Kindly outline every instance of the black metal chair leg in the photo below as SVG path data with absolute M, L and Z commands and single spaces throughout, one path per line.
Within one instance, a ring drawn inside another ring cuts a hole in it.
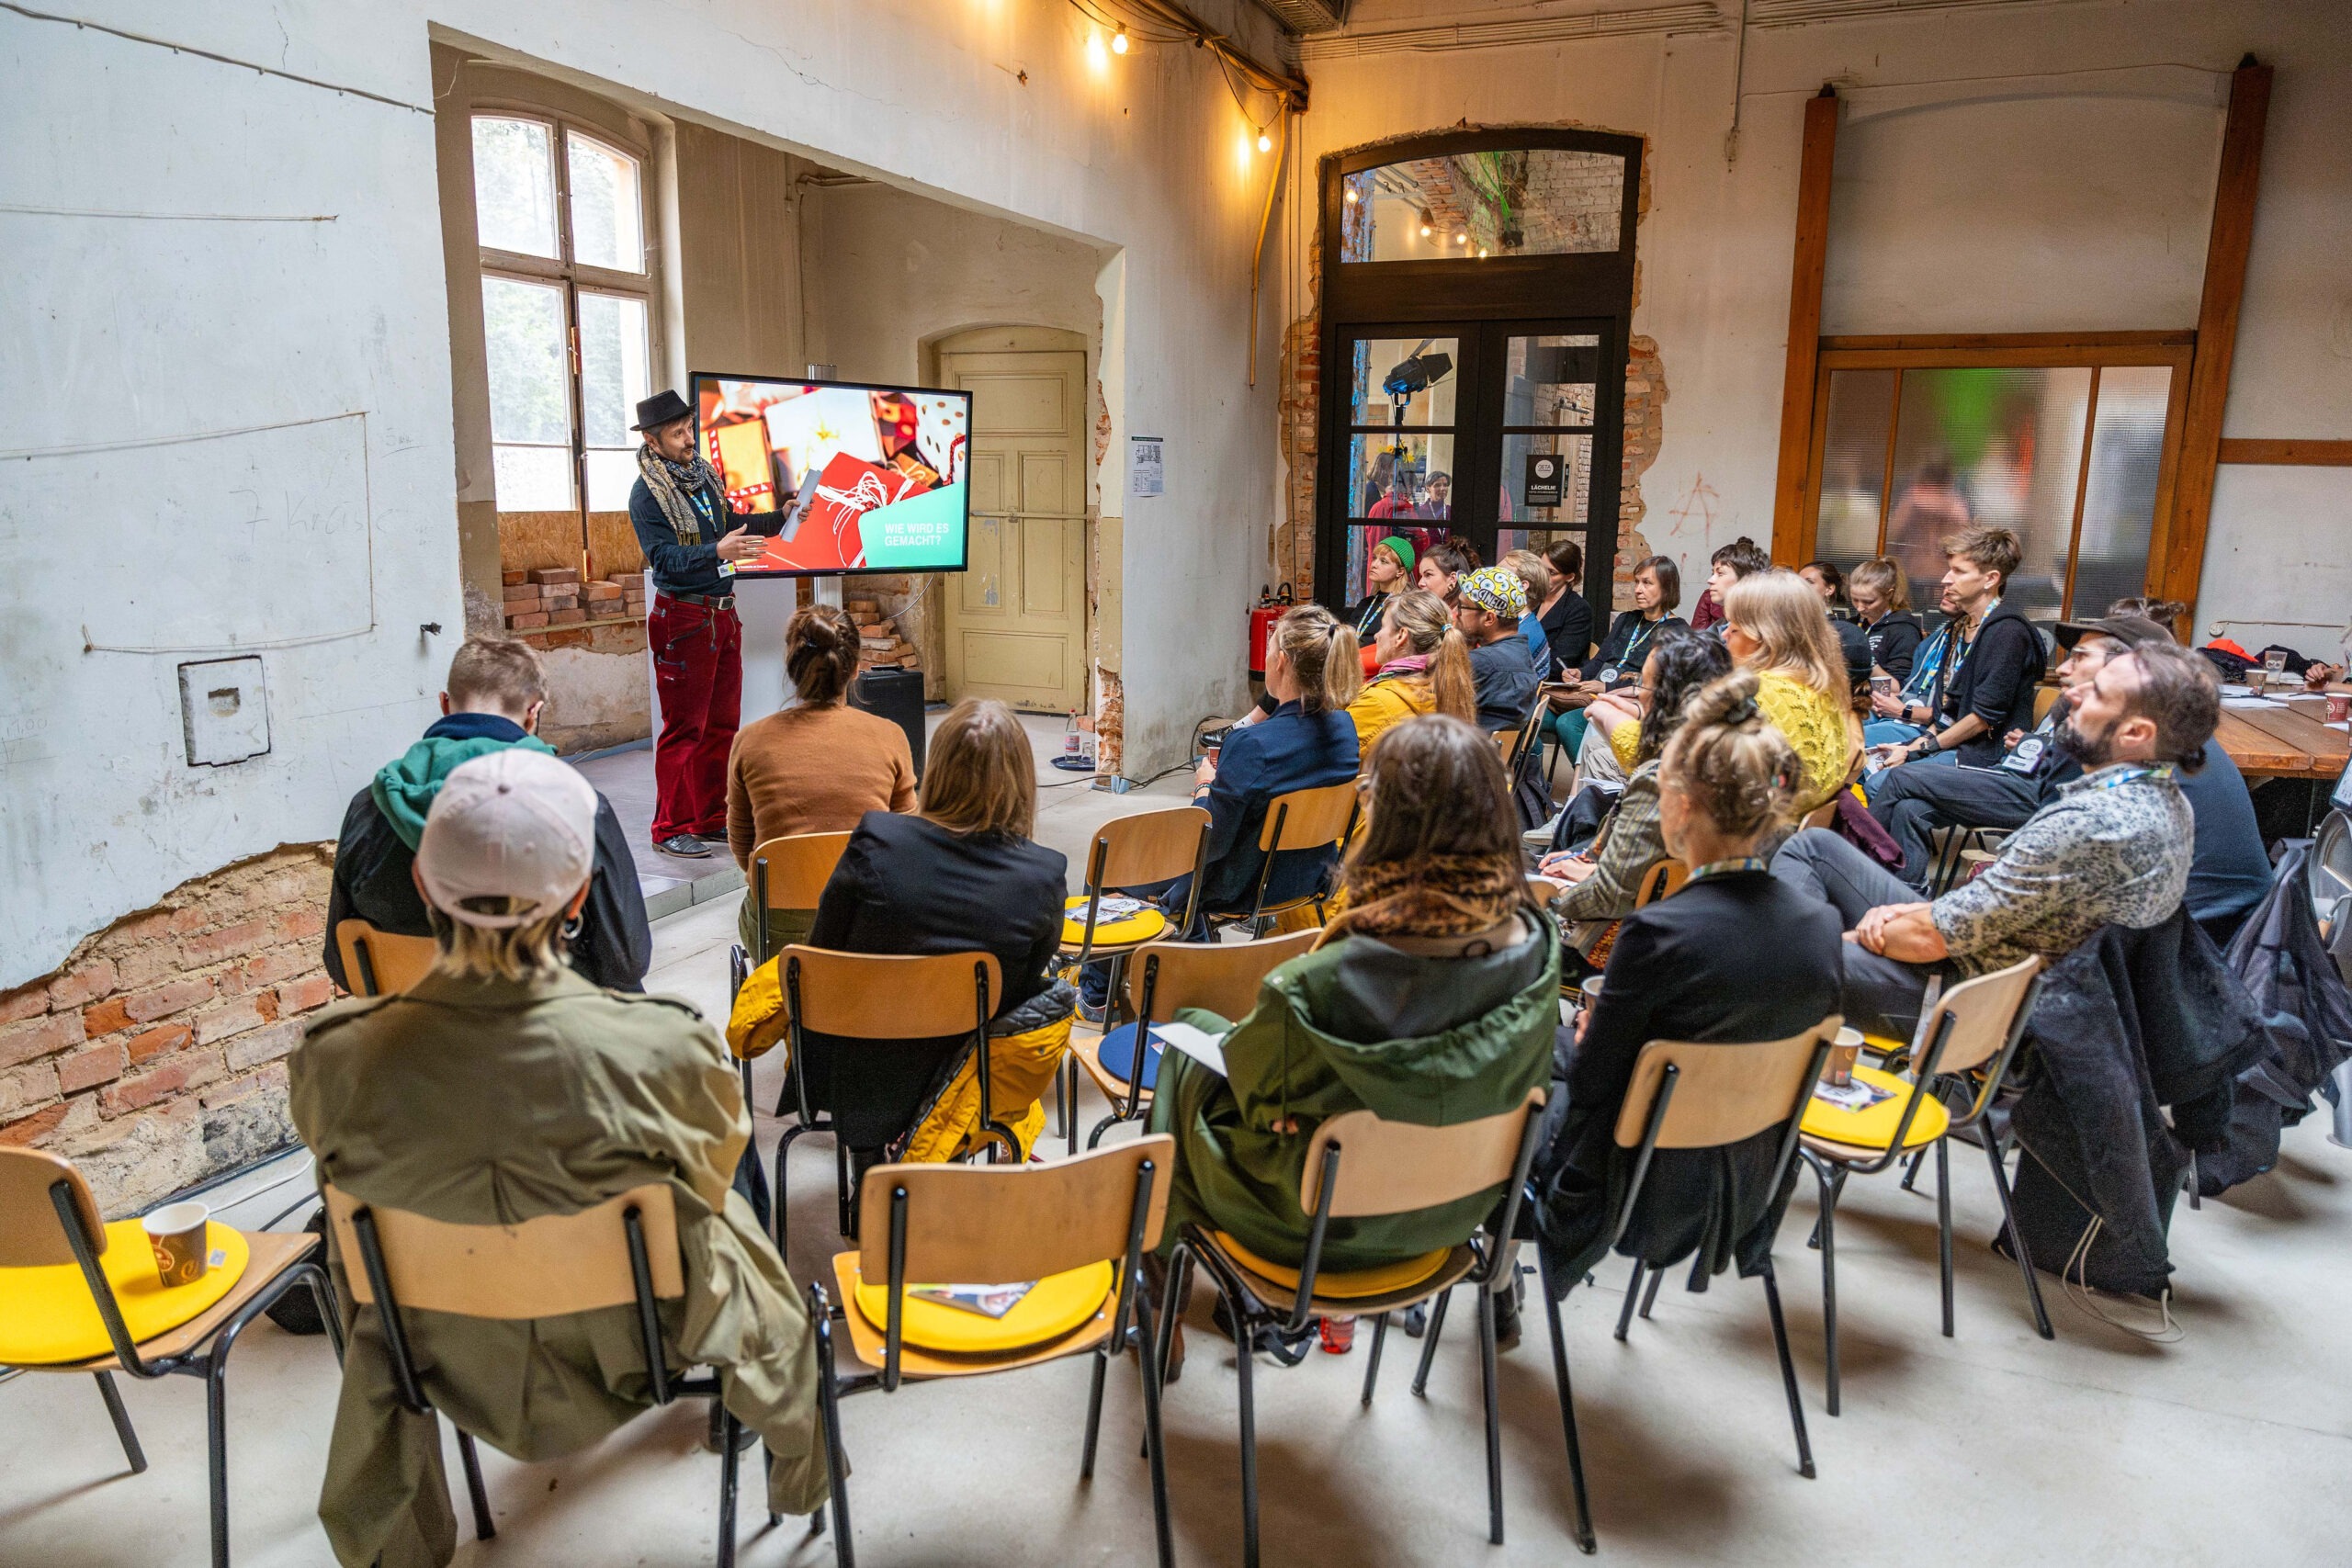
M 1795 1371 L 1786 1332 L 1785 1323 L 1774 1272 L 1768 1258 L 1763 1267 L 1762 1275 L 1771 1325 L 1799 1455 L 1801 1474 L 1809 1479 L 1816 1474 L 1809 1443 Z
M 2027 1245 L 2017 1224 L 2011 1192 L 2006 1175 L 2006 1169 L 1998 1142 L 1987 1134 L 1984 1143 L 2014 1258 L 2022 1277 L 2040 1337 L 2048 1341 L 2055 1337 L 2039 1287 L 2038 1280 Z
M 1591 1524 L 1586 1480 L 1581 1457 L 1560 1307 L 1552 1287 L 1550 1265 L 1543 1261 L 1539 1248 L 1539 1287 L 1543 1292 L 1552 1347 L 1556 1392 L 1560 1405 L 1575 1506 L 1574 1535 L 1579 1550 L 1589 1556 L 1597 1551 L 1597 1542 Z
M 1426 1397 L 1426 1387 L 1436 1349 L 1442 1335 L 1445 1315 L 1453 1293 L 1451 1287 L 1440 1294 L 1428 1313 L 1419 1364 L 1410 1390 L 1416 1397 Z
M 854 1202 L 852 1179 L 853 1166 L 851 1152 L 847 1144 L 836 1134 L 837 1198 L 839 1215 L 839 1235 L 849 1238 L 856 1235 L 857 1217 Z
M 1236 1303 L 1227 1303 L 1237 1328 L 1237 1371 L 1242 1500 L 1245 1532 L 1244 1568 L 1260 1568 L 1257 1457 L 1254 1428 L 1252 1333 Z
M 1106 1350 L 1098 1349 L 1093 1359 L 1088 1412 L 1083 1441 L 1080 1477 L 1082 1481 L 1091 1481 L 1093 1473 L 1109 1357 Z
M 1115 1112 L 1100 1120 L 1091 1130 L 1087 1140 L 1087 1147 L 1091 1150 L 1099 1145 L 1099 1142 L 1103 1134 L 1120 1122 L 1124 1118 Z
M 230 1568 L 230 1549 L 228 1521 L 229 1501 L 226 1465 L 225 1372 L 224 1357 L 215 1354 L 207 1375 L 208 1458 L 211 1561 L 214 1568 Z
M 1921 1149 L 1913 1155 L 1906 1164 L 1905 1173 L 1900 1184 L 1903 1190 L 1915 1190 L 1916 1180 L 1926 1157 L 1927 1150 Z
M 1374 1330 L 1361 1399 L 1362 1405 L 1368 1408 L 1373 1401 L 1388 1321 L 1388 1314 L 1383 1313 L 1374 1318 Z
M 1136 1329 L 1144 1405 L 1146 1442 L 1153 1495 L 1157 1551 L 1159 1568 L 1174 1568 L 1175 1562 L 1166 1473 L 1164 1438 L 1161 1416 L 1161 1369 L 1158 1352 L 1158 1340 L 1149 1314 L 1145 1314 Z
M 1494 1292 L 1482 1286 L 1477 1288 L 1481 1365 L 1490 1522 L 1489 1543 L 1499 1546 L 1504 1543 L 1504 1526 L 1497 1359 L 1497 1331 Z
M 718 1568 L 733 1568 L 736 1555 L 737 1533 L 739 1435 L 741 1424 L 730 1410 L 723 1414 L 721 1427 L 722 1444 L 718 1550 Z
M 133 1475 L 142 1473 L 149 1466 L 111 1373 L 100 1371 L 94 1376 Z
M 477 1539 L 485 1540 L 494 1538 L 495 1530 L 474 1439 L 470 1434 L 459 1428 L 457 1435 L 462 1467 L 476 1523 Z
M 1821 1194 L 1817 1229 L 1821 1243 L 1826 1372 L 1826 1409 L 1833 1417 L 1840 1415 L 1840 1382 L 1834 1250 L 1834 1213 L 1839 1189 L 1828 1179 L 1827 1174 L 1816 1165 L 1815 1171 Z
M 1953 1235 L 1951 1206 L 1951 1179 L 1949 1167 L 1949 1139 L 1939 1137 L 1935 1144 L 1940 1284 L 1941 1290 L 1942 1334 L 1944 1337 L 1954 1337 L 1954 1300 Z
M 1645 1270 L 1644 1261 L 1638 1258 L 1634 1260 L 1633 1271 L 1628 1282 L 1623 1302 L 1613 1337 L 1621 1342 L 1626 1340 Z
M 812 1283 L 808 1289 L 811 1324 L 817 1337 L 820 1416 L 828 1461 L 830 1500 L 833 1517 L 835 1557 L 838 1568 L 854 1568 L 854 1545 L 846 1493 L 847 1464 L 840 1424 L 831 1327 L 823 1287 Z M 821 1506 L 811 1518 L 810 1536 L 822 1532 L 825 1523 Z
M 1075 1055 L 1065 1058 L 1062 1071 L 1057 1076 L 1057 1099 L 1063 1102 L 1062 1129 L 1066 1136 L 1068 1154 L 1074 1157 L 1078 1152 L 1077 1111 L 1078 1099 L 1078 1067 Z
M 1651 1317 L 1652 1308 L 1663 1280 L 1663 1269 L 1653 1269 L 1644 1292 L 1639 1311 L 1639 1316 L 1645 1320 Z

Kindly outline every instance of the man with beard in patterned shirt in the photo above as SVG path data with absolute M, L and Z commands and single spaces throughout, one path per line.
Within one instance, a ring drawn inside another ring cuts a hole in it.
M 2218 682 L 2206 660 L 2175 644 L 2146 644 L 2114 659 L 2073 695 L 2073 710 L 2056 736 L 2056 746 L 2083 764 L 2084 775 L 2057 791 L 1975 878 L 1929 903 L 1845 840 L 1824 829 L 1799 832 L 1775 857 L 1773 872 L 1833 904 L 1848 929 L 1844 996 L 1846 1021 L 1870 1033 L 1908 1040 L 1916 1030 L 1928 981 L 1974 976 L 2015 964 L 2030 953 L 2055 960 L 2110 922 L 2142 930 L 2165 920 L 2182 902 L 2194 853 L 2195 822 L 2174 774 L 2197 771 L 2220 716 Z

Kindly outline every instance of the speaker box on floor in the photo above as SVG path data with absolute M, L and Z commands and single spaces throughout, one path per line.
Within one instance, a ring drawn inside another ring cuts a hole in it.
M 921 780 L 925 765 L 926 734 L 922 674 L 916 671 L 875 669 L 864 672 L 853 683 L 848 704 L 898 724 L 906 734 L 917 779 Z

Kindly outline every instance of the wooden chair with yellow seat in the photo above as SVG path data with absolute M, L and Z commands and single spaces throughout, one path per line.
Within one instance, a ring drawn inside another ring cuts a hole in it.
M 403 992 L 424 976 L 437 957 L 438 944 L 433 937 L 403 935 L 381 931 L 359 918 L 337 921 L 334 937 L 346 977 L 356 982 L 352 994 L 369 998 Z
M 813 915 L 824 889 L 850 840 L 851 832 L 842 831 L 780 836 L 762 841 L 753 850 L 745 896 L 750 908 L 759 912 L 755 926 L 756 942 L 748 950 L 740 941 L 730 950 L 729 1007 L 751 970 L 769 961 L 773 915 L 778 910 Z M 738 1067 L 746 1105 L 754 1104 L 750 1059 L 739 1059 Z M 789 1083 L 781 1088 L 774 1115 L 782 1116 L 790 1109 L 793 1096 Z M 755 1175 L 761 1175 L 756 1146 L 749 1154 Z
M 1175 926 L 1179 936 L 1190 930 L 1197 910 L 1211 815 L 1204 807 L 1191 805 L 1117 818 L 1097 829 L 1089 849 L 1083 891 L 1067 901 L 1058 963 L 1077 969 L 1098 958 L 1109 963 L 1110 998 L 1120 996 L 1119 981 L 1127 959 L 1140 947 L 1167 934 L 1170 925 L 1166 913 L 1152 905 L 1106 922 L 1102 918 L 1102 900 L 1124 888 L 1153 886 L 1190 876 L 1189 893 L 1182 919 Z M 1078 1066 L 1074 1058 L 1057 1084 L 1057 1117 L 1070 1153 L 1077 1153 L 1076 1100 Z
M 1949 1140 L 1953 1133 L 1973 1133 L 1987 1153 L 2008 1235 L 2041 1337 L 2054 1337 L 2028 1251 L 2017 1228 L 2002 1147 L 1987 1118 L 2005 1086 L 2041 985 L 2041 959 L 2030 956 L 2018 964 L 1955 985 L 1932 1003 L 1913 1038 L 1911 1082 L 1884 1070 L 1856 1066 L 1854 1079 L 1889 1096 L 1857 1112 L 1816 1098 L 1808 1100 L 1803 1124 L 1802 1153 L 1817 1178 L 1821 1207 L 1815 1237 L 1822 1258 L 1827 1411 L 1835 1416 L 1841 1409 L 1835 1271 L 1835 1208 L 1848 1176 L 1881 1173 L 1905 1156 L 1934 1150 L 1937 1164 L 1939 1245 L 1943 1337 L 1953 1337 L 1953 1235 L 1950 1198 Z M 1954 1117 L 1939 1090 L 1969 1091 L 1968 1109 Z
M 1705 1043 L 1652 1041 L 1641 1049 L 1612 1133 L 1616 1147 L 1632 1152 L 1631 1174 L 1607 1228 L 1612 1248 L 1623 1238 L 1640 1201 L 1655 1150 L 1717 1150 L 1777 1127 L 1783 1130 L 1770 1179 L 1761 1190 L 1776 1192 L 1796 1156 L 1802 1118 L 1842 1020 L 1834 1013 L 1812 1028 L 1781 1041 L 1755 1043 Z M 1576 1507 L 1575 1536 L 1587 1554 L 1596 1550 L 1574 1409 L 1559 1299 L 1577 1281 L 1556 1281 L 1540 1248 L 1538 1257 Z M 1803 1476 L 1815 1475 L 1776 1279 L 1768 1256 L 1760 1273 Z M 1638 1257 L 1626 1290 L 1629 1303 L 1648 1269 Z
M 853 1568 L 854 1551 L 841 1452 L 839 1395 L 872 1390 L 893 1393 L 907 1380 L 985 1376 L 1088 1353 L 1094 1360 L 1080 1476 L 1092 1477 L 1105 1382 L 1113 1362 L 1134 1348 L 1140 1363 L 1146 1455 L 1152 1483 L 1158 1562 L 1172 1568 L 1156 1344 L 1138 1286 L 1143 1258 L 1160 1241 L 1174 1154 L 1174 1139 L 1159 1134 L 1057 1162 L 1002 1168 L 896 1164 L 875 1168 L 865 1181 L 863 1244 L 833 1258 L 842 1328 L 862 1372 L 837 1379 L 834 1327 L 821 1284 L 808 1287 L 818 1339 L 820 1403 L 831 1452 L 836 1555 L 843 1568 Z M 965 1287 L 1025 1284 L 1028 1289 L 1001 1316 L 991 1317 L 924 1298 L 944 1285 Z
M 839 1053 L 824 1072 L 823 1106 L 811 1088 L 807 1033 L 860 1042 L 869 1052 L 887 1052 L 894 1043 L 969 1034 L 975 1051 L 979 1136 L 988 1140 L 991 1161 L 998 1145 L 1017 1148 L 1012 1131 L 994 1118 L 987 1028 L 1003 985 L 997 957 L 985 952 L 911 956 L 850 953 L 793 944 L 779 953 L 789 1055 L 786 1089 L 797 1120 L 785 1129 L 776 1152 L 773 1207 L 777 1252 L 788 1258 L 787 1152 L 797 1137 L 820 1131 L 835 1134 L 840 1235 L 857 1234 L 849 1145 L 841 1138 L 841 1108 L 856 1089 L 857 1053 Z
M 118 1371 L 145 1382 L 175 1374 L 203 1378 L 206 1387 L 211 1563 L 220 1568 L 229 1564 L 226 1378 L 229 1357 L 246 1325 L 297 1285 L 308 1286 L 341 1358 L 341 1331 L 315 1235 L 240 1231 L 212 1222 L 205 1241 L 210 1266 L 195 1282 L 165 1287 L 140 1219 L 104 1223 L 88 1185 L 69 1161 L 40 1150 L 0 1145 L 0 1363 L 26 1371 L 88 1374 L 95 1379 L 134 1475 L 148 1465 L 112 1375 Z
M 1276 795 L 1269 801 L 1258 842 L 1263 858 L 1248 913 L 1208 911 L 1211 929 L 1223 925 L 1242 925 L 1257 931 L 1261 921 L 1312 906 L 1317 926 L 1322 925 L 1327 892 L 1316 891 L 1270 906 L 1264 901 L 1278 855 L 1330 848 L 1336 852 L 1343 849 L 1353 831 L 1360 811 L 1359 779 L 1340 784 L 1305 788 Z
M 435 1411 L 428 1382 L 448 1390 L 449 1367 L 416 1363 L 405 1314 L 419 1312 L 503 1321 L 551 1319 L 614 1307 L 633 1307 L 652 1404 L 662 1407 L 681 1397 L 719 1398 L 718 1376 L 688 1377 L 672 1370 L 661 1334 L 658 1302 L 684 1295 L 684 1281 L 673 1189 L 657 1181 L 571 1213 L 534 1217 L 514 1225 L 449 1224 L 411 1212 L 368 1205 L 330 1182 L 323 1192 L 352 1294 L 360 1308 L 377 1311 L 402 1407 L 430 1418 Z M 718 1562 L 724 1568 L 734 1562 L 739 1421 L 730 1411 L 722 1414 Z M 496 1535 L 473 1435 L 459 1427 L 458 1443 L 479 1540 Z
M 1498 742 L 1505 735 L 1510 738 L 1503 747 L 1503 757 L 1508 775 L 1516 780 L 1518 768 L 1530 747 L 1537 743 L 1542 721 L 1549 715 L 1548 686 L 1540 686 L 1528 715 L 1515 730 L 1498 732 Z
M 1152 942 L 1136 950 L 1127 968 L 1126 987 L 1134 1020 L 1094 1039 L 1073 1039 L 1072 1058 L 1110 1102 L 1113 1111 L 1091 1129 L 1086 1145 L 1092 1149 L 1108 1130 L 1124 1121 L 1143 1119 L 1151 1103 L 1161 1051 L 1151 1026 L 1171 1021 L 1181 1008 L 1200 1008 L 1237 1021 L 1255 1007 L 1261 982 L 1276 965 L 1311 951 L 1322 932 L 1308 931 L 1241 942 Z M 1146 1041 L 1142 1052 L 1134 1047 L 1138 1034 Z
M 1295 1269 L 1261 1259 L 1227 1234 L 1187 1224 L 1170 1262 L 1168 1304 L 1160 1315 L 1157 1363 L 1164 1368 L 1195 1260 L 1207 1273 L 1233 1324 L 1237 1355 L 1245 1564 L 1252 1568 L 1261 1561 L 1251 1346 L 1261 1329 L 1296 1337 L 1318 1316 L 1371 1316 L 1374 1326 L 1362 1398 L 1370 1404 L 1389 1314 L 1442 1296 L 1459 1282 L 1477 1289 L 1491 1543 L 1502 1544 L 1504 1534 L 1493 1282 L 1512 1259 L 1509 1246 L 1542 1129 L 1544 1091 L 1532 1089 L 1521 1109 L 1442 1127 L 1389 1121 L 1363 1109 L 1331 1117 L 1316 1127 L 1302 1172 L 1299 1201 L 1309 1224 L 1302 1259 Z M 1454 1246 L 1387 1266 L 1351 1270 L 1325 1269 L 1321 1260 L 1329 1221 L 1403 1214 L 1437 1208 L 1498 1188 L 1502 1198 L 1492 1231 L 1476 1227 Z

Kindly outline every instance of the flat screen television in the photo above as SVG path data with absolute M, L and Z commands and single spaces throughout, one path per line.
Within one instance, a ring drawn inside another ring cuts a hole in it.
M 965 391 L 696 372 L 690 377 L 698 448 L 718 472 L 730 504 L 766 542 L 763 552 L 737 565 L 738 577 L 810 576 L 861 572 L 943 572 L 967 570 L 971 394 Z

